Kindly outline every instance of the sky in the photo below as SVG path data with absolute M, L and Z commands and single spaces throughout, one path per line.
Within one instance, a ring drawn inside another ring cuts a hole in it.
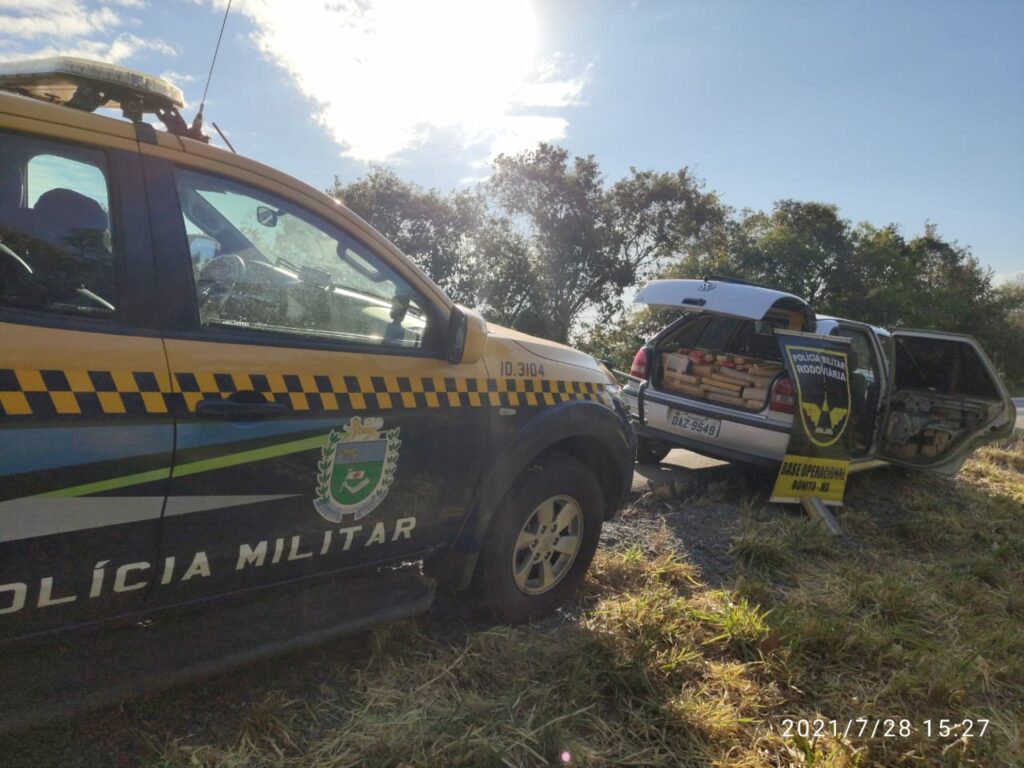
M 204 115 L 221 127 L 237 150 L 321 188 L 354 179 L 374 164 L 389 166 L 410 182 L 447 191 L 488 178 L 491 158 L 549 140 L 581 155 L 594 154 L 610 181 L 632 168 L 670 171 L 687 165 L 732 207 L 768 210 L 779 198 L 831 202 L 852 222 L 895 223 L 910 237 L 934 222 L 942 236 L 962 243 L 999 276 L 1024 270 L 1024 0 L 949 2 L 932 0 L 817 2 L 742 0 L 233 0 Z M 0 0 L 0 60 L 62 54 L 99 58 L 169 78 L 185 92 L 187 120 L 199 105 L 226 0 Z

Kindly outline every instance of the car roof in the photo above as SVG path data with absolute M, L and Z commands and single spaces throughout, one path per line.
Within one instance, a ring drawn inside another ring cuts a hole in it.
M 885 328 L 860 321 L 828 315 L 818 315 L 817 319 L 819 323 L 826 321 L 855 323 L 869 326 L 879 337 L 888 337 L 892 334 Z

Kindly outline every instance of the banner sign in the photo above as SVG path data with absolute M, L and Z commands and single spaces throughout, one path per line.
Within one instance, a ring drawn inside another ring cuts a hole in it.
M 792 431 L 787 451 L 772 491 L 771 502 L 798 502 L 805 497 L 818 497 L 828 505 L 841 505 L 850 462 L 850 431 L 848 427 L 852 402 L 849 375 L 849 339 L 828 337 L 776 330 L 783 358 L 795 390 L 796 400 Z

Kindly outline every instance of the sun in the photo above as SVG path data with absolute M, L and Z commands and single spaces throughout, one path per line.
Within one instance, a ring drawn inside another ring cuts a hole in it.
M 527 0 L 374 0 L 368 3 L 280 2 L 276 0 L 250 0 L 243 7 L 256 24 L 256 45 L 291 72 L 302 90 L 319 103 L 318 118 L 353 158 L 380 162 L 422 142 L 434 131 L 447 129 L 467 145 L 494 133 L 516 118 L 525 94 L 538 75 L 539 18 Z

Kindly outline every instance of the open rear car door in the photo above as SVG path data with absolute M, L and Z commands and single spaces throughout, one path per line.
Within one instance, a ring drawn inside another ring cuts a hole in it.
M 879 457 L 895 464 L 950 475 L 955 475 L 974 449 L 1012 434 L 1016 410 L 996 370 L 975 339 L 965 335 L 926 331 L 897 330 L 893 332 L 889 374 L 889 395 L 884 417 Z

